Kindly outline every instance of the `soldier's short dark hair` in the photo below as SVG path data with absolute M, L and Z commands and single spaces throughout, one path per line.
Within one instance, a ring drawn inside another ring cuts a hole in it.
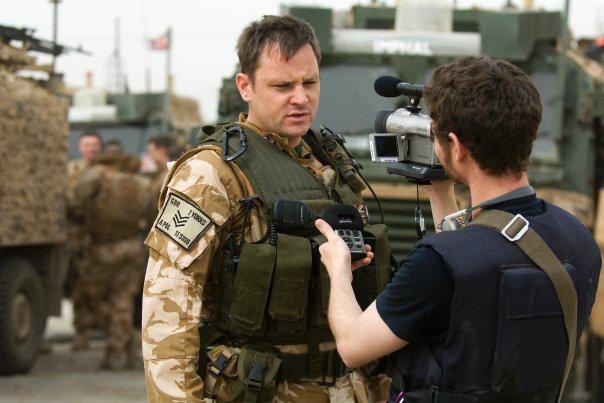
M 80 134 L 79 139 L 80 140 L 85 137 L 94 137 L 98 139 L 101 144 L 103 144 L 103 141 L 101 136 L 97 131 L 89 130 L 87 131 L 85 131 Z
M 506 174 L 520 175 L 526 168 L 542 115 L 542 107 L 539 93 L 529 76 L 519 68 L 506 61 L 493 59 L 486 57 L 464 57 L 437 68 L 424 89 L 425 103 L 433 120 L 433 130 L 435 135 L 442 144 L 449 142 L 449 133 L 454 132 L 464 146 L 468 148 L 471 155 L 481 168 L 490 175 L 499 176 Z
M 170 161 L 174 161 L 178 159 L 183 154 L 187 151 L 185 147 L 179 144 L 174 144 L 173 146 L 168 149 L 168 157 Z
M 154 146 L 160 148 L 158 147 L 164 148 L 167 150 L 174 146 L 175 142 L 174 138 L 170 136 L 166 135 L 156 135 L 158 136 L 151 137 L 148 141 L 149 144 L 153 144 Z
M 287 15 L 282 16 L 266 15 L 259 20 L 253 22 L 245 28 L 238 40 L 236 48 L 242 73 L 247 74 L 252 80 L 262 54 L 265 49 L 269 52 L 276 51 L 287 61 L 306 45 L 310 45 L 318 63 L 321 57 L 319 44 L 313 29 L 309 24 L 297 18 Z

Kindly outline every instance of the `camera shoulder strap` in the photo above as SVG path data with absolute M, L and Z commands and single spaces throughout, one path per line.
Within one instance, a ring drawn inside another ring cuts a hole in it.
M 553 284 L 562 309 L 568 341 L 568 351 L 563 378 L 556 402 L 559 403 L 561 398 L 571 369 L 577 342 L 577 294 L 571 277 L 560 261 L 539 235 L 530 227 L 528 221 L 519 214 L 515 216 L 509 213 L 499 210 L 486 210 L 479 213 L 474 219 L 470 225 L 480 225 L 490 228 L 499 232 L 510 241 L 516 243 L 520 248 L 549 278 Z

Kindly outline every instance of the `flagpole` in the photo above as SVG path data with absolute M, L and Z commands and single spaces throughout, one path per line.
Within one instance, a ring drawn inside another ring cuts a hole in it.
M 169 26 L 166 33 L 167 38 L 166 61 L 166 86 L 165 99 L 166 117 L 164 131 L 167 132 L 170 128 L 170 96 L 172 88 L 171 75 L 171 65 L 172 43 L 172 30 Z
M 169 94 L 172 92 L 172 82 L 171 69 L 172 47 L 172 28 L 168 26 L 167 34 L 166 32 L 168 43 L 166 54 L 166 93 Z

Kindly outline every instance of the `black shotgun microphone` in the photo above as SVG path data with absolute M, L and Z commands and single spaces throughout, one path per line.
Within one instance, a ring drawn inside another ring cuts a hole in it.
M 377 94 L 383 97 L 396 97 L 401 95 L 405 95 L 409 97 L 422 97 L 424 85 L 406 83 L 395 77 L 391 76 L 380 76 L 374 83 L 374 89 Z

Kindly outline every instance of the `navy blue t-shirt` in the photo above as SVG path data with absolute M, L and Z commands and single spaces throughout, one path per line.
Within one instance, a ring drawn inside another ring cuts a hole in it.
M 376 308 L 382 319 L 397 337 L 410 343 L 420 339 L 438 342 L 445 339 L 449 325 L 450 309 L 454 288 L 454 282 L 441 256 L 429 246 L 421 246 L 413 249 L 407 256 L 391 282 L 383 292 L 379 294 L 376 300 Z M 502 210 L 513 214 L 521 214 L 525 216 L 532 216 L 541 214 L 545 212 L 545 203 L 534 195 L 515 199 L 492 206 L 489 208 Z

